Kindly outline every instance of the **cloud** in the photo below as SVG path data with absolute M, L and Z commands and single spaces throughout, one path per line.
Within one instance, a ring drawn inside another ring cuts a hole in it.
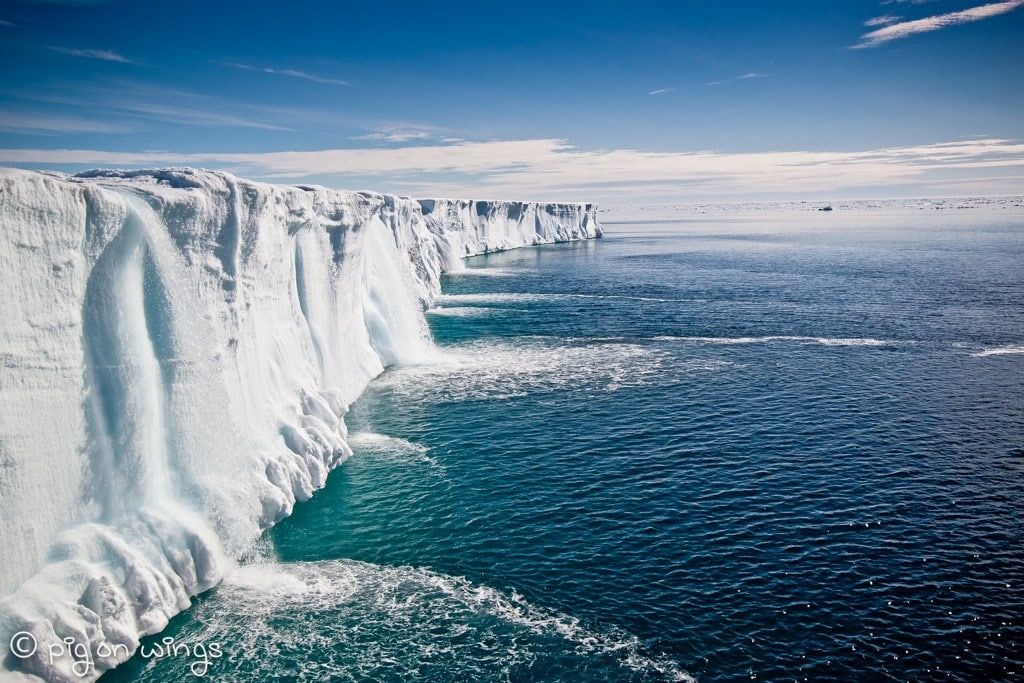
M 38 134 L 71 133 L 121 133 L 126 132 L 130 129 L 121 125 L 106 123 L 84 118 L 54 116 L 31 113 L 22 114 L 7 112 L 0 112 L 0 130 L 18 133 Z
M 870 27 L 883 26 L 898 22 L 902 18 L 896 15 L 889 14 L 880 16 L 869 19 L 864 22 L 864 26 Z
M 977 21 L 1012 11 L 1024 5 L 1024 0 L 1007 0 L 978 6 L 960 11 L 891 24 L 861 36 L 860 42 L 851 47 L 855 49 L 872 48 L 888 42 L 920 33 L 935 31 L 951 26 Z
M 757 79 L 768 77 L 771 74 L 766 74 L 754 72 L 750 72 L 732 78 L 706 83 L 707 86 L 716 86 L 742 80 Z
M 212 127 L 246 128 L 253 129 L 286 131 L 290 128 L 243 116 L 202 109 L 187 105 L 183 106 L 166 103 L 124 100 L 109 102 L 106 106 L 114 110 L 124 112 L 135 116 L 184 125 L 192 125 Z M 193 101 L 201 101 L 206 98 L 197 98 Z
M 175 88 L 160 86 L 128 79 L 111 79 L 98 83 L 74 84 L 61 93 L 11 90 L 0 90 L 0 95 L 11 96 L 24 101 L 71 108 L 96 120 L 112 117 L 130 117 L 180 125 L 289 131 L 293 129 L 273 122 L 278 120 L 299 117 L 304 111 L 251 106 Z
M 257 66 L 231 61 L 218 61 L 217 63 L 233 68 L 253 71 L 305 80 L 316 83 L 343 86 L 349 86 L 350 83 L 342 79 L 326 77 L 295 69 L 288 68 L 266 67 Z
M 199 165 L 270 180 L 330 179 L 336 186 L 388 186 L 409 194 L 516 198 L 521 199 L 561 198 L 588 201 L 612 196 L 623 202 L 637 196 L 669 198 L 763 194 L 794 195 L 855 190 L 859 188 L 912 186 L 940 180 L 954 186 L 959 178 L 966 182 L 983 170 L 997 174 L 1024 171 L 1024 143 L 1015 140 L 983 138 L 908 147 L 894 147 L 862 151 L 656 152 L 628 149 L 583 149 L 558 139 L 534 139 L 409 146 L 252 153 L 109 152 L 93 150 L 0 149 L 0 162 L 39 165 L 112 166 Z
M 133 62 L 122 55 L 112 50 L 96 49 L 82 49 L 58 46 L 47 46 L 49 50 L 72 56 L 129 64 Z
M 766 73 L 750 72 L 734 77 L 710 82 L 703 84 L 706 86 L 717 86 L 738 81 L 765 78 L 771 75 Z M 647 95 L 654 96 L 680 91 L 682 89 L 678 87 L 667 87 L 650 91 Z M 692 85 L 685 88 L 688 89 L 700 86 Z
M 17 27 L 18 25 L 10 21 L 6 20 L 0 19 L 0 27 Z
M 423 130 L 411 129 L 393 129 L 379 131 L 352 137 L 353 140 L 360 140 L 393 143 L 401 143 L 419 140 L 426 140 L 434 137 L 432 133 Z

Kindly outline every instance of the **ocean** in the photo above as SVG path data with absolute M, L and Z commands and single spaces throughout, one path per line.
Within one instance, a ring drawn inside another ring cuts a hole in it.
M 427 315 L 437 349 L 429 363 L 392 368 L 374 381 L 346 418 L 355 454 L 329 476 L 326 486 L 268 533 L 259 549 L 224 584 L 204 595 L 105 681 L 163 681 L 200 673 L 213 680 L 630 681 L 1019 680 L 1024 674 L 1024 223 L 1020 210 L 896 204 L 822 212 L 796 207 L 607 217 L 605 238 L 467 258 L 465 271 L 446 276 L 439 306 Z

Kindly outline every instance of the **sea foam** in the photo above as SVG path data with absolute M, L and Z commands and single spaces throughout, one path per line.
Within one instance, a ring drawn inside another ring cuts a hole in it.
M 1021 354 L 1024 353 L 1024 345 L 1017 345 L 1013 346 L 1006 346 L 987 349 L 971 354 L 974 357 L 983 357 L 1005 355 Z
M 410 566 L 386 566 L 347 560 L 300 563 L 271 563 L 241 567 L 229 574 L 214 596 L 197 607 L 178 639 L 183 644 L 226 643 L 224 657 L 216 663 L 219 674 L 267 680 L 295 677 L 307 659 L 315 660 L 319 677 L 358 680 L 402 677 L 413 670 L 426 679 L 488 680 L 495 678 L 515 679 L 518 671 L 594 671 L 596 666 L 616 678 L 630 679 L 635 673 L 675 681 L 694 681 L 675 661 L 649 652 L 636 636 L 612 626 L 585 623 L 576 617 L 534 605 L 514 591 L 503 591 L 459 577 Z M 141 680 L 167 680 L 181 675 L 188 661 L 177 658 L 140 673 Z M 302 653 L 302 658 L 266 655 L 275 653 Z

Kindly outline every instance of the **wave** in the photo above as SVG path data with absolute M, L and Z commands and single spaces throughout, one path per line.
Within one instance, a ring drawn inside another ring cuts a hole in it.
M 612 294 L 608 295 L 600 294 L 587 294 L 575 293 L 575 294 L 566 295 L 577 298 L 616 300 L 655 302 L 677 302 L 692 301 L 688 299 L 667 298 Z
M 972 357 L 984 357 L 1002 355 L 1020 354 L 1024 353 L 1024 345 L 1019 345 L 1015 346 L 1006 346 L 987 349 L 971 354 Z
M 528 293 L 499 292 L 491 293 L 443 294 L 437 297 L 436 301 L 441 304 L 467 305 L 516 303 L 550 301 L 563 299 L 568 295 L 556 293 Z
M 440 306 L 427 310 L 426 313 L 430 315 L 445 317 L 476 317 L 488 315 L 495 313 L 496 309 L 488 307 L 478 306 Z
M 436 355 L 430 363 L 394 367 L 373 382 L 370 390 L 391 392 L 412 401 L 448 402 L 509 399 L 569 388 L 599 391 L 615 391 L 671 381 L 682 373 L 716 371 L 728 367 L 730 363 L 718 360 L 680 358 L 657 346 L 642 342 L 608 340 L 600 342 L 562 338 L 518 337 L 512 340 L 486 339 L 438 348 Z
M 691 336 L 663 336 L 653 337 L 657 341 L 677 341 L 709 344 L 732 345 L 759 344 L 782 342 L 790 342 L 840 347 L 862 346 L 871 347 L 889 347 L 900 343 L 892 340 L 882 340 L 871 338 L 837 338 L 783 335 L 723 337 Z
M 502 277 L 513 276 L 522 273 L 523 269 L 499 267 L 469 267 L 456 270 L 453 270 L 448 273 L 448 277 L 459 277 L 463 276 L 476 277 Z
M 198 605 L 175 640 L 182 644 L 217 643 L 225 656 L 211 664 L 210 674 L 218 678 L 260 680 L 296 677 L 315 665 L 317 677 L 338 680 L 376 680 L 407 676 L 412 672 L 426 680 L 514 680 L 524 678 L 568 679 L 596 673 L 599 679 L 638 677 L 654 680 L 694 681 L 675 661 L 652 654 L 636 636 L 612 626 L 586 624 L 578 618 L 533 604 L 514 591 L 502 591 L 455 576 L 409 566 L 384 566 L 349 560 L 273 564 L 243 566 L 228 577 L 209 599 Z M 167 657 L 141 669 L 138 678 L 145 681 L 174 680 L 188 662 Z
M 562 292 L 498 292 L 491 293 L 444 294 L 438 297 L 438 301 L 456 304 L 496 304 L 514 302 L 524 302 L 528 303 L 577 299 L 613 300 L 653 302 L 670 302 L 693 301 L 688 299 L 681 299 L 611 294 L 597 294 Z
M 390 456 L 397 460 L 405 460 L 415 462 L 422 462 L 439 468 L 442 466 L 436 460 L 428 455 L 429 447 L 398 437 L 394 437 L 374 432 L 352 432 L 347 440 L 356 456 L 368 453 Z

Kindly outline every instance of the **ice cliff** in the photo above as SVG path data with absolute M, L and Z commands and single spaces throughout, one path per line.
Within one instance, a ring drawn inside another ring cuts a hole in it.
M 390 364 L 429 362 L 432 348 L 423 312 L 439 292 L 442 271 L 460 268 L 463 256 L 516 247 L 600 236 L 593 206 L 405 198 L 371 193 L 255 183 L 222 173 L 178 169 L 86 173 L 75 176 L 0 169 L 0 550 L 0 678 L 30 674 L 51 681 L 91 680 L 135 651 L 141 636 L 157 632 L 198 593 L 215 585 L 261 534 L 324 484 L 328 472 L 350 455 L 343 416 L 368 382 Z

